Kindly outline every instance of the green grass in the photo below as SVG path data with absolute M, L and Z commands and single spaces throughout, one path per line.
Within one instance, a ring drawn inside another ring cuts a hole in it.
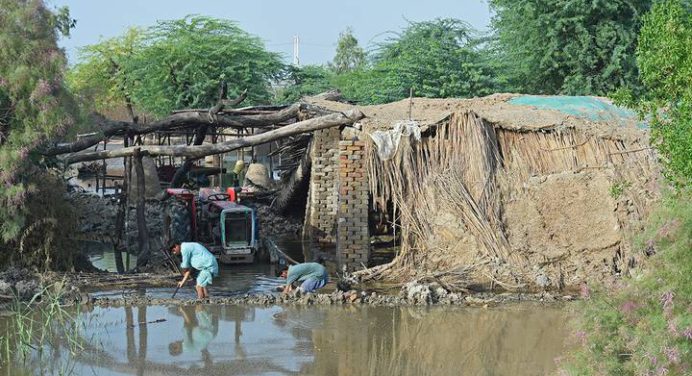
M 692 374 L 692 197 L 687 193 L 665 199 L 660 209 L 652 215 L 646 229 L 639 238 L 636 250 L 654 252 L 642 272 L 613 286 L 603 286 L 590 293 L 584 289 L 585 298 L 578 308 L 580 318 L 576 325 L 575 339 L 579 346 L 568 358 L 568 362 L 562 365 L 561 374 L 568 375 L 683 375 Z
M 617 200 L 622 194 L 625 190 L 631 186 L 630 182 L 625 181 L 623 182 L 619 182 L 612 185 L 609 190 L 609 193 L 612 198 Z
M 83 350 L 82 330 L 84 326 L 75 312 L 79 312 L 79 308 L 67 310 L 62 304 L 65 287 L 65 281 L 44 287 L 28 301 L 22 301 L 19 297 L 15 297 L 9 317 L 4 326 L 4 332 L 0 338 L 0 366 L 10 374 L 68 374 L 72 373 L 71 355 L 67 360 L 56 365 L 52 357 L 51 350 L 61 348 L 69 351 L 72 356 Z

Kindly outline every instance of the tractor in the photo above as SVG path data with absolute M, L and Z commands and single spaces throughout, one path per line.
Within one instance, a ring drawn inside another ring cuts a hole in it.
M 174 242 L 196 241 L 202 244 L 214 254 L 222 264 L 253 263 L 257 256 L 259 243 L 258 238 L 259 231 L 256 211 L 248 206 L 240 205 L 237 201 L 237 188 L 230 188 L 225 192 L 211 188 L 201 188 L 197 194 L 190 190 L 182 188 L 170 188 L 166 190 L 167 203 L 164 218 L 164 238 L 167 244 Z

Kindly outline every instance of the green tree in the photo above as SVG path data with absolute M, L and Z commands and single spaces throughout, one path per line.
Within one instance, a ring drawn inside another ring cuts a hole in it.
M 652 132 L 652 140 L 663 158 L 667 174 L 677 185 L 689 187 L 692 182 L 692 11 L 689 3 L 678 0 L 666 0 L 655 4 L 650 13 L 645 16 L 637 51 L 637 60 L 644 89 L 644 94 L 638 104 L 643 115 L 647 116 Z
M 338 74 L 349 72 L 359 68 L 364 65 L 366 55 L 364 50 L 359 46 L 358 41 L 355 37 L 351 28 L 348 28 L 340 34 L 337 44 L 336 54 L 330 67 Z
M 142 30 L 135 28 L 131 28 L 122 36 L 106 40 L 97 44 L 86 46 L 80 50 L 80 62 L 68 72 L 66 79 L 71 90 L 81 96 L 82 104 L 96 111 L 103 111 L 116 107 L 126 106 L 130 113 L 130 117 L 135 118 L 132 100 L 132 89 L 135 85 L 130 70 L 130 60 L 143 49 Z
M 279 55 L 266 50 L 260 39 L 247 33 L 231 21 L 199 16 L 189 16 L 179 20 L 162 21 L 143 31 L 131 30 L 123 36 L 85 48 L 82 63 L 78 64 L 69 80 L 75 88 L 86 91 L 79 93 L 84 96 L 95 95 L 101 105 L 116 101 L 131 101 L 134 106 L 142 111 L 162 116 L 175 109 L 211 107 L 217 100 L 219 81 L 228 82 L 228 95 L 232 97 L 241 93 L 244 89 L 248 90 L 248 104 L 261 104 L 269 102 L 272 97 L 271 82 L 284 75 L 284 66 Z
M 593 95 L 605 95 L 622 86 L 638 87 L 638 75 L 634 52 L 641 23 L 641 18 L 651 6 L 652 0 L 491 0 L 490 5 L 495 14 L 492 21 L 502 59 L 507 67 L 513 88 L 521 92 L 539 94 Z
M 278 90 L 275 101 L 282 104 L 293 103 L 305 96 L 315 95 L 336 88 L 332 82 L 334 74 L 328 69 L 322 66 L 311 65 L 300 67 L 289 67 L 287 77 L 287 85 Z
M 335 77 L 335 82 L 347 98 L 366 103 L 383 103 L 408 97 L 412 88 L 415 96 L 433 97 L 437 98 L 482 96 L 494 92 L 497 87 L 495 75 L 480 51 L 479 40 L 474 36 L 474 32 L 468 24 L 456 19 L 437 19 L 429 22 L 412 23 L 399 35 L 384 42 L 374 54 L 372 66 L 359 69 Z
M 65 209 L 61 194 L 61 184 L 43 168 L 37 150 L 44 142 L 62 134 L 76 121 L 74 102 L 63 84 L 63 74 L 66 62 L 63 52 L 57 47 L 56 40 L 59 33 L 66 35 L 74 24 L 65 7 L 54 13 L 46 8 L 41 0 L 0 0 L 0 116 L 0 210 L 0 249 L 4 251 L 16 248 L 26 252 L 22 257 L 41 251 L 44 265 L 52 264 L 52 248 L 59 246 L 60 236 L 69 230 L 70 218 L 61 218 L 61 210 Z M 11 252 L 0 252 L 0 257 L 6 260 Z M 58 220 L 61 221 L 61 232 L 57 231 Z M 46 202 L 52 198 L 57 202 Z

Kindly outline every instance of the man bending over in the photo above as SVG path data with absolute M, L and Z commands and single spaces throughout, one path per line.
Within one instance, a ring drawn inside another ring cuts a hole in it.
M 286 284 L 283 290 L 284 294 L 293 291 L 293 283 L 298 282 L 302 282 L 298 290 L 304 293 L 312 292 L 325 286 L 328 281 L 328 275 L 325 267 L 319 263 L 313 262 L 303 263 L 285 267 L 280 273 L 280 277 L 286 279 Z
M 185 269 L 182 281 L 178 282 L 178 287 L 182 287 L 189 278 L 191 274 L 191 267 L 199 271 L 196 281 L 196 289 L 198 298 L 202 299 L 210 297 L 206 286 L 212 283 L 213 276 L 218 276 L 219 271 L 217 260 L 211 252 L 201 244 L 194 242 L 184 242 L 173 244 L 170 249 L 172 253 L 176 255 L 182 255 L 181 268 Z

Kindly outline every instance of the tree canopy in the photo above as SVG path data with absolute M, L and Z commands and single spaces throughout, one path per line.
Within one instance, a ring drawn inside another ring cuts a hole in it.
M 363 103 L 380 103 L 402 99 L 409 96 L 411 89 L 416 96 L 445 98 L 450 97 L 466 97 L 488 95 L 497 89 L 494 74 L 482 56 L 475 33 L 469 25 L 457 19 L 437 19 L 432 21 L 410 23 L 401 33 L 383 43 L 374 53 L 371 65 L 336 77 L 335 82 L 347 97 Z
M 689 4 L 678 0 L 666 0 L 655 4 L 650 13 L 645 16 L 636 56 L 644 89 L 644 94 L 637 103 L 641 111 L 650 121 L 653 141 L 662 155 L 668 176 L 676 183 L 682 186 L 689 186 L 692 181 L 692 9 Z
M 77 120 L 77 112 L 71 97 L 63 85 L 63 76 L 66 60 L 62 50 L 57 47 L 56 40 L 60 33 L 67 34 L 74 23 L 65 7 L 54 13 L 46 8 L 41 1 L 0 0 L 0 93 L 0 187 L 0 250 L 23 234 L 38 231 L 47 239 L 56 231 L 60 211 L 63 207 L 61 198 L 52 204 L 50 200 L 60 196 L 60 186 L 53 186 L 54 179 L 41 166 L 41 159 L 36 151 L 45 142 L 64 133 Z M 62 222 L 65 229 L 69 227 L 70 218 Z M 49 252 L 45 251 L 46 262 L 50 261 Z M 32 246 L 33 252 L 42 250 Z M 47 242 L 56 244 L 55 238 Z M 5 258 L 8 254 L 2 253 L 0 257 Z
M 100 43 L 83 47 L 80 51 L 80 63 L 74 68 L 68 71 L 66 78 L 70 88 L 81 96 L 84 104 L 89 106 L 94 110 L 101 111 L 115 107 L 128 106 L 131 118 L 136 116 L 132 109 L 132 90 L 135 84 L 133 76 L 130 71 L 131 58 L 143 48 L 143 30 L 135 28 L 131 28 L 122 36 L 105 40 Z
M 495 14 L 492 23 L 499 46 L 500 56 L 505 62 L 513 89 L 525 93 L 542 94 L 589 95 L 605 95 L 623 86 L 639 87 L 637 69 L 634 51 L 636 47 L 642 17 L 651 6 L 652 0 L 569 0 L 557 1 L 535 0 L 491 0 L 490 5 Z
M 72 85 L 84 94 L 106 88 L 96 96 L 106 101 L 130 99 L 136 108 L 159 116 L 167 114 L 174 109 L 210 107 L 217 101 L 219 81 L 228 82 L 228 96 L 233 97 L 239 95 L 243 90 L 248 89 L 248 103 L 255 104 L 267 103 L 272 99 L 271 81 L 282 76 L 284 67 L 280 55 L 266 50 L 260 39 L 247 33 L 231 21 L 199 16 L 189 16 L 179 20 L 161 21 L 144 31 L 132 30 L 123 36 L 86 47 L 83 52 L 83 62 L 77 65 L 70 76 Z
M 70 20 L 66 10 L 54 14 L 47 10 L 41 2 L 0 0 L 0 24 L 2 28 L 0 35 L 0 127 L 0 182 L 0 236 L 6 241 L 17 236 L 25 222 L 24 200 L 34 188 L 29 182 L 32 162 L 31 153 L 45 141 L 61 133 L 75 121 L 70 111 L 71 105 L 67 94 L 62 84 L 63 71 L 66 61 L 62 52 L 56 45 L 57 33 L 68 33 Z
M 292 66 L 287 68 L 287 77 L 285 86 L 277 91 L 276 102 L 282 104 L 293 103 L 299 101 L 301 97 L 314 95 L 328 91 L 334 88 L 332 81 L 335 74 L 331 70 L 323 66 L 313 65 L 306 65 L 308 66 L 298 67 Z
M 348 28 L 347 30 L 341 33 L 337 42 L 336 54 L 330 67 L 338 74 L 349 72 L 359 68 L 365 63 L 366 55 L 362 47 L 358 46 L 358 41 L 355 37 L 351 28 Z

